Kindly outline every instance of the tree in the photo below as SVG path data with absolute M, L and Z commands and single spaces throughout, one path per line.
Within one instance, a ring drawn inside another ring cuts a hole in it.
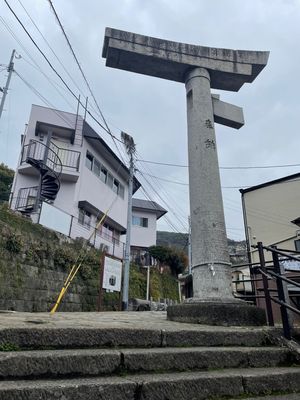
M 5 164 L 1 163 L 0 166 L 0 202 L 7 201 L 8 201 L 14 176 L 14 171 L 6 166 Z
M 182 273 L 188 264 L 188 259 L 186 255 L 183 251 L 173 248 L 162 246 L 151 246 L 149 249 L 149 254 L 156 259 L 161 263 L 169 266 L 171 270 L 173 275 L 177 275 L 180 273 Z

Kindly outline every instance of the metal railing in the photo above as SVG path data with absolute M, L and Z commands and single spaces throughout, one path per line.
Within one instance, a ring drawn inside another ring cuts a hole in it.
M 292 260 L 300 263 L 300 252 L 283 249 L 278 249 L 274 246 L 265 246 L 259 241 L 256 246 L 251 246 L 258 250 L 259 258 L 260 262 L 256 263 L 239 265 L 239 267 L 244 267 L 248 266 L 250 270 L 251 279 L 242 280 L 245 282 L 250 282 L 254 283 L 255 289 L 255 293 L 251 295 L 241 295 L 235 296 L 246 300 L 251 299 L 264 299 L 268 324 L 270 326 L 274 326 L 273 303 L 279 305 L 280 309 L 280 314 L 284 337 L 291 341 L 293 328 L 292 313 L 300 316 L 300 310 L 297 306 L 295 307 L 290 304 L 290 297 L 300 297 L 300 292 L 291 296 L 289 294 L 287 284 L 289 284 L 294 288 L 300 288 L 300 268 L 299 275 L 291 276 L 287 277 L 283 263 L 289 260 Z M 265 252 L 270 252 L 272 256 L 272 261 L 265 261 Z M 233 283 L 241 283 L 241 280 L 233 280 Z M 258 287 L 258 282 L 262 282 L 262 287 Z M 273 287 L 269 287 L 271 282 Z
M 27 158 L 31 158 L 36 160 L 43 161 L 50 169 L 55 171 L 61 173 L 62 168 L 68 169 L 79 170 L 80 156 L 80 152 L 67 149 L 63 149 L 51 142 L 49 147 L 43 143 L 36 141 L 32 141 L 23 147 L 21 160 L 21 164 L 26 163 Z
M 52 142 L 51 141 L 50 147 L 59 157 L 61 161 L 62 165 L 63 168 L 67 168 L 74 169 L 77 171 L 79 171 L 80 156 L 81 152 L 72 150 L 58 147 L 57 145 Z
M 59 176 L 62 171 L 62 163 L 58 154 L 49 147 L 43 143 L 36 141 L 32 140 L 29 144 L 25 145 L 22 150 L 21 164 L 28 162 L 28 159 L 32 159 L 40 162 L 41 166 L 43 165 L 47 166 L 50 170 L 54 172 Z
M 15 209 L 17 210 L 24 211 L 28 210 L 29 211 L 33 209 L 36 203 L 36 199 L 38 194 L 38 186 L 32 186 L 34 187 L 20 188 L 18 194 L 16 201 Z

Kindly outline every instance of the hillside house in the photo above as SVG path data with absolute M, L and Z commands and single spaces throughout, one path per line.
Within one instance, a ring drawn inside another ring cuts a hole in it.
M 91 240 L 94 245 L 118 257 L 123 258 L 123 244 L 119 238 L 126 233 L 129 170 L 91 126 L 86 122 L 82 116 L 40 106 L 33 105 L 26 131 L 22 138 L 22 144 L 20 156 L 13 184 L 10 202 L 10 207 L 27 215 L 35 222 L 41 223 L 53 229 L 66 234 L 72 238 L 82 237 L 88 239 L 94 230 L 95 234 Z M 96 224 L 109 209 L 104 225 L 95 231 Z M 133 193 L 141 186 L 135 177 Z
M 138 264 L 149 265 L 148 255 L 147 251 L 149 247 L 156 244 L 157 220 L 167 213 L 165 209 L 155 202 L 141 199 L 133 198 L 132 209 L 132 219 L 131 242 L 131 254 L 132 260 Z

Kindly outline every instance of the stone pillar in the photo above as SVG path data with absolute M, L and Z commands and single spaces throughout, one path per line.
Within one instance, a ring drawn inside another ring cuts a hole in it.
M 187 96 L 188 144 L 189 164 L 190 202 L 192 241 L 192 264 L 194 300 L 211 300 L 215 301 L 229 299 L 233 300 L 231 285 L 231 273 L 228 250 L 221 190 L 214 122 L 213 106 L 210 88 L 210 74 L 205 68 L 196 68 L 187 74 L 185 83 Z

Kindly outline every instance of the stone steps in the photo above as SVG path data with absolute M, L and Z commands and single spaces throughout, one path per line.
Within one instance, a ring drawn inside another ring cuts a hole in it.
M 229 327 L 194 325 L 167 321 L 164 313 L 60 313 L 50 316 L 43 314 L 17 314 L 4 315 L 0 320 L 0 348 L 20 351 L 0 351 L 0 400 L 120 400 L 189 400 L 243 398 L 254 399 L 260 396 L 289 392 L 300 392 L 300 367 L 297 367 L 296 356 L 286 348 L 274 345 L 280 332 L 277 328 L 259 327 Z M 291 400 L 296 400 L 292 397 L 282 397 Z
M 43 349 L 47 348 L 56 349 L 126 347 L 142 348 L 149 347 L 218 346 L 247 346 L 256 347 L 270 344 L 267 334 L 269 331 L 262 328 L 245 328 L 247 329 L 216 327 L 200 327 L 196 329 L 192 326 L 188 329 L 147 329 L 133 328 L 129 327 L 123 328 L 111 328 L 107 327 L 99 328 L 92 328 L 84 327 L 76 328 L 72 327 L 66 328 L 50 328 L 42 325 L 38 327 L 36 326 L 28 328 L 0 329 L 0 345 L 3 343 L 11 343 L 22 349 Z
M 244 396 L 271 394 L 270 392 L 300 391 L 300 368 L 292 368 L 234 369 L 200 372 L 186 372 L 167 374 L 135 375 L 123 377 L 78 378 L 79 379 L 57 380 L 11 381 L 1 382 L 0 389 L 0 400 L 39 400 L 43 399 L 52 400 L 71 400 L 76 399 L 87 400 L 189 400 L 225 399 L 229 396 L 235 397 Z
M 57 350 L 24 351 L 18 352 L 0 352 L 0 379 L 24 379 L 97 376 L 141 373 L 198 370 L 210 370 L 230 368 L 253 368 L 287 366 L 295 362 L 289 350 L 283 348 L 269 347 L 260 348 L 256 347 L 195 347 L 191 348 L 162 348 L 140 349 L 91 349 Z

